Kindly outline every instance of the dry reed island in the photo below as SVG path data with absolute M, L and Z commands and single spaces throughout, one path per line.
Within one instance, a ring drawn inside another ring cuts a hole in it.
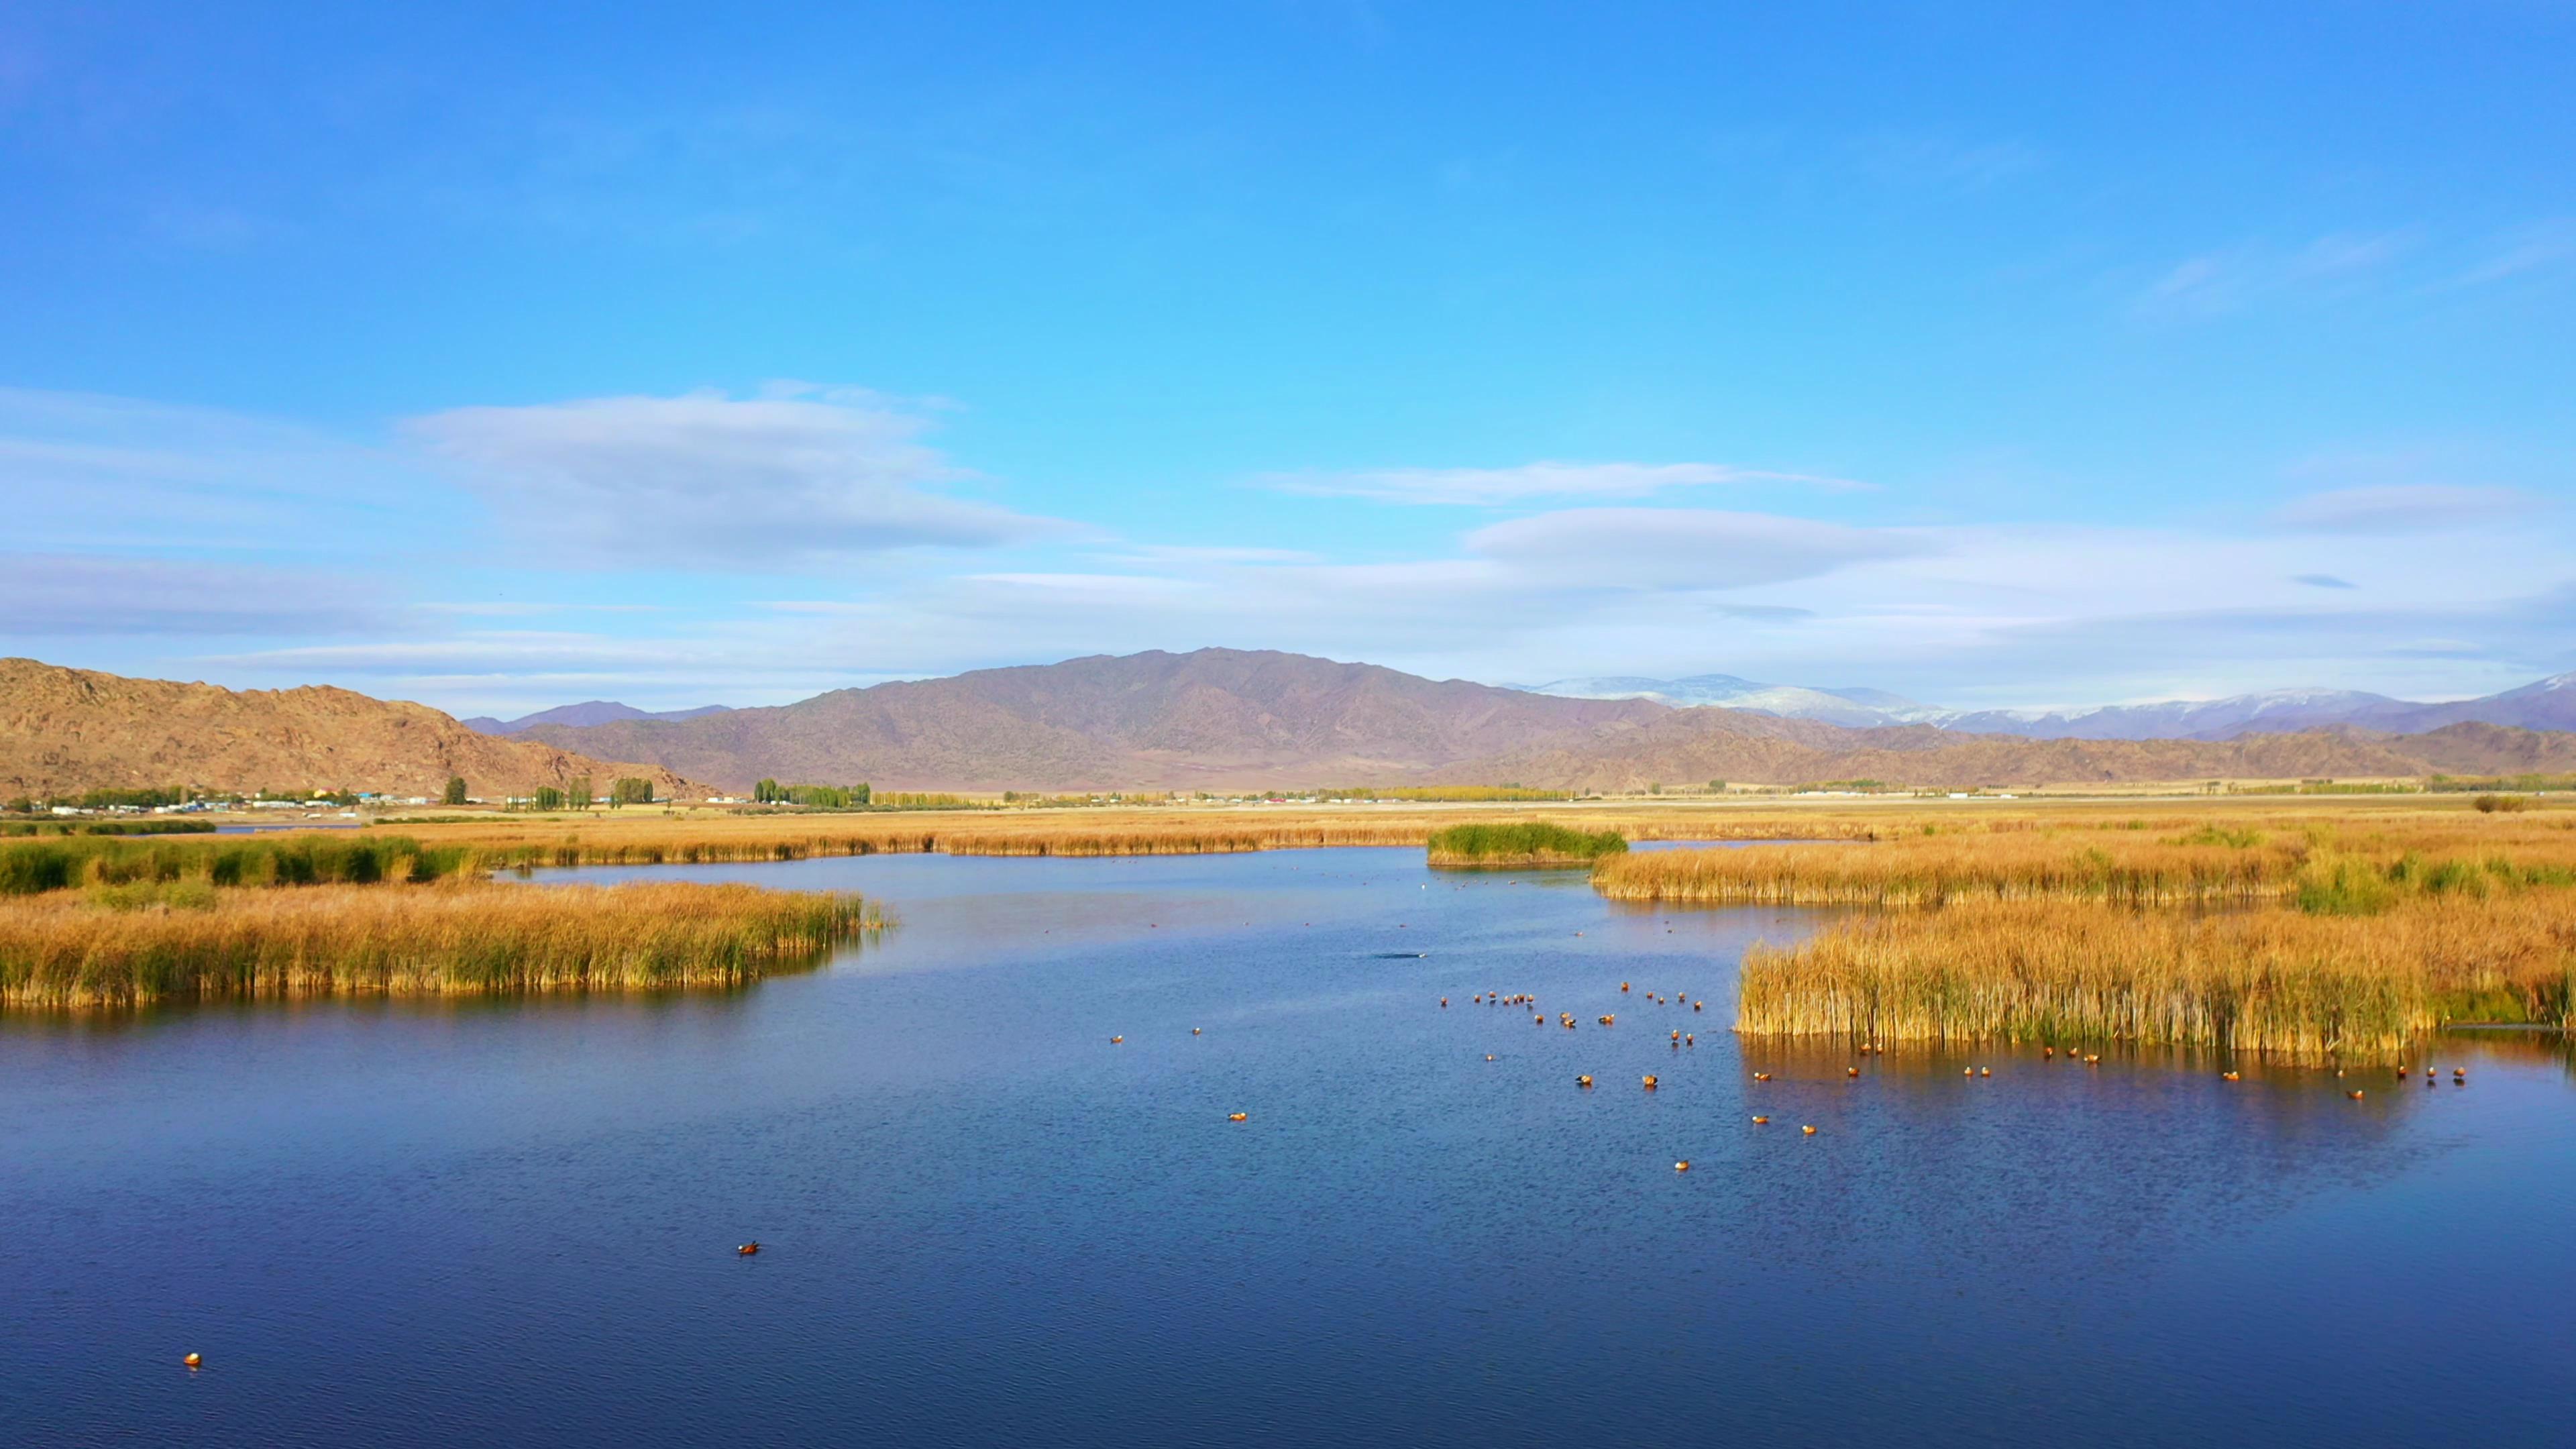
M 49 1008 L 130 1007 L 172 1000 L 353 994 L 442 995 L 738 987 L 775 970 L 815 965 L 837 946 L 883 927 L 877 908 L 855 896 L 693 883 L 641 883 L 539 890 L 490 880 L 483 853 L 468 847 L 425 847 L 410 837 L 295 836 L 249 839 L 133 840 L 110 837 L 0 842 L 0 1005 Z
M 468 817 L 327 835 L 0 839 L 0 1006 L 123 1006 L 186 997 L 731 987 L 806 965 L 883 924 L 875 905 L 846 896 L 676 883 L 531 891 L 491 877 L 535 866 L 767 860 L 890 852 L 1026 855 L 1144 855 L 1357 845 L 1413 845 L 1442 868 L 1584 869 L 1605 898 L 1664 906 L 1762 904 L 1850 908 L 1814 936 L 1748 953 L 1734 1019 L 1740 1033 L 1867 1041 L 2135 1043 L 2353 1060 L 2402 1057 L 2430 1031 L 2469 1022 L 2567 1029 L 2576 1006 L 2576 810 L 2529 807 L 2529 797 L 2418 795 L 2002 804 L 1886 801 L 1812 808 L 1625 802 L 1228 810 L 1200 808 L 978 809 L 865 813 Z M 1630 853 L 1630 840 L 1847 842 Z

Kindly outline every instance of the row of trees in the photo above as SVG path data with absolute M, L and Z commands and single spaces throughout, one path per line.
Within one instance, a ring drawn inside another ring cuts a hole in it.
M 573 778 L 566 787 L 540 786 L 524 802 L 532 809 L 540 811 L 587 810 L 603 801 L 594 788 L 593 778 L 585 775 Z M 654 782 L 648 777 L 616 777 L 604 802 L 612 808 L 628 805 L 648 805 L 656 800 Z M 464 804 L 464 784 L 461 778 L 450 778 L 445 803 Z
M 842 809 L 869 806 L 873 801 L 873 787 L 865 783 L 842 787 L 803 784 L 783 785 L 775 779 L 765 778 L 755 784 L 753 799 L 758 804 L 787 804 Z

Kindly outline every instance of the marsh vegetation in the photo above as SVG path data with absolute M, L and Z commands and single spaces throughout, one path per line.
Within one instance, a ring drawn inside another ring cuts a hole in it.
M 1432 833 L 1427 840 L 1428 863 L 1435 868 L 1525 868 L 1586 866 L 1627 853 L 1628 841 L 1617 829 L 1585 830 L 1544 820 L 1489 824 L 1477 823 L 1451 826 Z
M 852 895 L 771 891 L 743 885 L 666 883 L 538 890 L 473 880 L 423 886 L 333 884 L 294 890 L 223 889 L 200 878 L 101 885 L 14 902 L 0 914 L 0 1005 L 51 1007 L 136 1006 L 171 1000 L 360 994 L 435 995 L 732 987 L 821 959 L 834 945 L 881 926 L 876 908 Z

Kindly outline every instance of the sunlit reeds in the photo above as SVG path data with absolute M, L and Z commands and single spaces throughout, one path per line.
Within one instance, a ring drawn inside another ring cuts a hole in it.
M 2128 910 L 2081 902 L 1989 902 L 1857 918 L 1790 948 L 1755 947 L 1742 965 L 1737 1030 L 1753 1034 L 1834 1035 L 1859 1041 L 2004 1039 L 2060 1043 L 2110 1040 L 2321 1056 L 2387 1057 L 2449 1021 L 2498 1021 L 2568 1027 L 2576 985 L 2576 893 L 2538 890 L 2503 900 L 2418 894 L 2370 918 L 2311 915 L 2277 908 L 2211 913 Z
M 835 944 L 881 924 L 875 908 L 853 896 L 769 891 L 750 886 L 678 883 L 544 889 L 488 882 L 431 886 L 329 885 L 300 890 L 222 889 L 185 879 L 168 884 L 135 881 L 18 900 L 0 910 L 0 1005 L 57 1007 L 142 1005 L 165 1000 L 351 994 L 441 995 L 723 987 L 745 984 L 770 971 L 816 962 Z
M 1896 836 L 1853 850 L 1791 846 L 1647 853 L 1608 858 L 1595 869 L 1594 886 L 1613 899 L 1690 902 L 1923 907 L 1994 901 L 2084 901 L 2148 907 L 2235 905 L 2288 900 L 2315 914 L 2370 914 L 2414 896 L 2483 896 L 2531 887 L 2576 885 L 2576 833 L 2553 824 L 2528 828 L 2453 812 L 2356 830 L 2310 821 L 2291 829 L 2201 827 L 2169 836 L 2095 828 Z
M 1922 837 L 1890 840 L 1847 850 L 1794 846 L 1662 851 L 1615 857 L 1596 867 L 1595 887 L 1611 899 L 1784 904 L 1840 904 L 1885 907 L 1935 906 L 1970 900 L 2081 900 L 2154 905 L 2252 901 L 2278 897 L 2293 890 L 2307 853 L 2303 842 L 2269 843 L 2245 848 L 2050 834 Z

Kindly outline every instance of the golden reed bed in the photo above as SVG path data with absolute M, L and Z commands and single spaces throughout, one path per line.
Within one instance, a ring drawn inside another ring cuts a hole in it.
M 315 886 L 264 890 L 224 889 L 183 881 L 166 887 L 57 892 L 14 900 L 0 914 L 0 1005 L 51 1007 L 135 1006 L 173 999 L 371 994 L 447 995 L 739 986 L 776 969 L 817 962 L 833 945 L 881 925 L 876 909 L 853 896 L 769 891 L 750 886 L 676 883 L 545 889 L 481 882 Z
M 2359 888 L 2357 873 L 2380 875 L 2402 886 L 2445 886 L 2472 893 L 2503 886 L 2576 884 L 2576 812 L 2502 817 L 2421 808 L 2413 813 L 2339 817 L 2322 813 L 2165 824 L 2165 829 L 2135 828 L 2116 820 L 2053 821 L 2017 830 L 1890 832 L 1862 848 L 1754 847 L 1732 850 L 1640 852 L 1606 859 L 1594 870 L 1594 886 L 1609 898 L 1642 901 L 1915 907 L 1982 901 L 2087 901 L 2146 906 L 2191 906 L 2293 900 L 2333 883 L 2338 873 Z
M 2318 916 L 2277 909 L 2209 914 L 2125 910 L 2080 903 L 1982 903 L 1856 918 L 1792 948 L 1755 947 L 1742 964 L 1736 1029 L 1747 1034 L 1830 1035 L 1855 1041 L 1998 1039 L 2062 1044 L 2109 1041 L 2377 1059 L 2404 1055 L 2429 1032 L 2458 1021 L 2529 1023 L 2567 1029 L 2576 992 L 2576 894 L 2550 889 L 2499 899 L 2419 896 L 2370 916 Z

